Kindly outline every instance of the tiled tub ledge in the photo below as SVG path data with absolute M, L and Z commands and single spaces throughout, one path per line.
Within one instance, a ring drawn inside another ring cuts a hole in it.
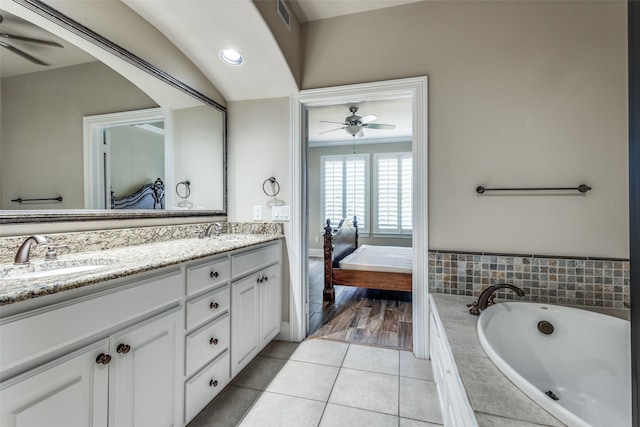
M 550 426 L 565 426 L 527 396 L 508 380 L 486 355 L 477 337 L 476 324 L 478 317 L 469 314 L 466 304 L 470 302 L 471 297 L 439 294 L 432 294 L 430 296 L 432 312 L 441 325 L 445 340 L 447 341 L 455 364 L 453 371 L 457 368 L 462 384 L 462 399 L 467 398 L 478 426 L 505 427 Z M 442 363 L 434 359 L 445 356 L 440 352 L 435 355 L 432 347 L 432 362 L 435 366 Z M 459 425 L 470 426 L 474 424 L 470 414 L 468 420 Z M 454 412 L 461 410 L 458 405 Z M 440 391 L 444 385 L 438 384 Z

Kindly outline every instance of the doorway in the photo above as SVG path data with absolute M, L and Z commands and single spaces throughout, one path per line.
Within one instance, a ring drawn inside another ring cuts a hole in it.
M 300 341 L 306 337 L 309 308 L 308 284 L 309 276 L 308 268 L 309 240 L 309 196 L 307 192 L 308 168 L 307 159 L 308 133 L 309 121 L 308 112 L 310 108 L 337 105 L 344 105 L 356 102 L 369 102 L 407 98 L 411 99 L 412 128 L 413 142 L 412 148 L 413 170 L 413 199 L 412 216 L 414 224 L 412 233 L 413 271 L 413 311 L 412 315 L 413 331 L 413 350 L 416 357 L 428 358 L 428 320 L 427 247 L 428 237 L 427 214 L 428 201 L 427 192 L 427 77 L 414 78 L 304 91 L 299 95 L 292 98 L 292 114 L 293 134 L 291 151 L 292 161 L 292 217 L 291 232 L 292 250 L 290 255 L 292 280 L 290 316 L 290 333 L 292 341 Z
M 118 197 L 132 193 L 143 185 L 160 178 L 164 182 L 172 182 L 173 153 L 171 139 L 171 117 L 169 111 L 158 108 L 143 110 L 83 117 L 84 135 L 84 155 L 85 209 L 110 209 L 112 192 Z M 171 206 L 172 193 L 167 191 L 165 204 Z

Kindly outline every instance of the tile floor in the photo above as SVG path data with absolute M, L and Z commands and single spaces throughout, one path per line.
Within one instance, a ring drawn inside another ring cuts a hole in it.
M 441 425 L 442 421 L 436 388 L 429 360 L 417 360 L 411 353 L 406 351 L 319 339 L 309 339 L 299 344 L 275 341 L 270 343 L 187 427 L 222 427 L 238 425 L 244 427 L 332 426 L 365 427 L 432 427 Z

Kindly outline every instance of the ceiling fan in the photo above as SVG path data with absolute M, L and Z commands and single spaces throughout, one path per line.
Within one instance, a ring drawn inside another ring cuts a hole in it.
M 0 32 L 0 38 L 9 40 L 10 41 L 17 41 L 33 43 L 54 47 L 63 48 L 61 44 L 55 42 L 39 39 Z M 3 41 L 0 41 L 0 46 L 33 63 L 44 66 L 48 66 L 48 64 L 22 50 Z M 0 24 L 4 19 L 0 14 Z
M 320 122 L 329 123 L 341 124 L 342 127 L 337 128 L 326 131 L 320 133 L 320 135 L 337 130 L 343 129 L 348 133 L 354 137 L 360 137 L 364 136 L 363 128 L 372 129 L 379 129 L 388 130 L 395 129 L 395 125 L 389 124 L 376 124 L 370 123 L 378 118 L 376 115 L 367 115 L 363 117 L 357 115 L 358 107 L 352 106 L 348 108 L 352 116 L 347 116 L 344 120 L 344 122 L 338 122 L 321 120 Z

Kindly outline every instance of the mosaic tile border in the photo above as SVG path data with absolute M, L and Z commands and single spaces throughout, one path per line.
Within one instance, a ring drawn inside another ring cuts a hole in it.
M 526 295 L 522 300 L 553 304 L 630 309 L 630 265 L 629 260 L 517 255 L 435 251 L 430 251 L 428 256 L 430 292 L 478 297 L 483 289 L 491 285 L 501 283 L 510 283 L 523 289 Z M 500 291 L 495 295 L 499 298 L 520 300 L 511 291 Z
M 204 223 L 115 229 L 50 234 L 42 233 L 51 244 L 62 245 L 68 245 L 73 253 L 104 250 L 143 244 L 196 237 L 205 230 L 211 222 Z M 220 222 L 224 225 L 222 233 L 247 234 L 267 234 L 284 235 L 284 228 L 282 223 L 264 223 Z M 0 264 L 13 262 L 16 252 L 16 248 L 29 236 L 13 236 L 0 238 Z M 32 248 L 35 257 L 44 256 L 45 248 Z

